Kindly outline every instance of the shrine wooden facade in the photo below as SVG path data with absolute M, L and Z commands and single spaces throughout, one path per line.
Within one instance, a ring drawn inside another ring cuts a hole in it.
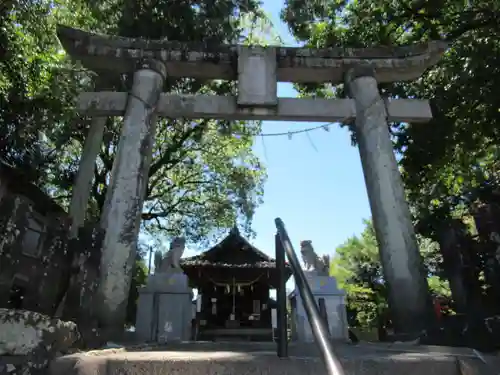
M 200 299 L 196 316 L 199 339 L 214 339 L 232 337 L 244 338 L 256 340 L 272 340 L 272 312 L 275 302 L 270 297 L 270 290 L 278 287 L 278 273 L 275 260 L 254 247 L 244 238 L 240 234 L 236 227 L 221 242 L 209 250 L 197 256 L 182 259 L 181 266 L 188 277 L 192 288 L 197 288 Z M 287 265 L 285 278 L 290 278 L 291 270 Z

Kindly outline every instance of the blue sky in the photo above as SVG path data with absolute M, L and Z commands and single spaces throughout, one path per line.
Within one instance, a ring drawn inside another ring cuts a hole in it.
M 258 236 L 250 241 L 259 249 L 274 257 L 274 236 L 275 232 L 274 219 L 280 216 L 284 221 L 291 239 L 298 252 L 300 240 L 311 240 L 317 253 L 333 255 L 336 247 L 344 242 L 352 235 L 361 233 L 363 229 L 363 219 L 371 216 L 358 150 L 351 145 L 350 135 L 348 131 L 338 126 L 331 126 L 329 133 L 321 129 L 301 134 L 294 135 L 291 139 L 287 136 L 256 138 L 254 149 L 267 169 L 268 178 L 264 188 L 264 204 L 258 208 L 253 223 L 253 228 Z M 297 45 L 287 28 L 279 19 L 279 14 L 283 6 L 283 0 L 264 0 L 264 9 L 271 18 L 276 31 L 288 47 Z M 262 134 L 293 131 L 317 126 L 321 123 L 303 123 L 265 121 L 262 128 Z M 282 97 L 295 97 L 296 93 L 291 84 L 278 83 L 278 95 Z M 186 249 L 184 256 L 196 255 L 197 251 Z
M 255 246 L 271 255 L 274 251 L 274 217 L 281 217 L 297 250 L 299 242 L 307 239 L 311 240 L 316 251 L 320 254 L 333 254 L 336 247 L 353 235 L 361 233 L 363 229 L 363 219 L 371 217 L 358 150 L 351 145 L 349 132 L 337 126 L 331 126 L 329 133 L 321 129 L 303 134 L 294 135 L 290 140 L 288 136 L 256 138 L 254 149 L 267 168 L 268 178 L 264 191 L 264 204 L 257 210 L 253 227 L 258 236 L 252 241 Z M 283 0 L 264 0 L 264 8 L 272 20 L 276 30 L 287 46 L 297 46 L 286 25 L 280 22 L 279 14 L 283 5 Z M 284 132 L 313 127 L 320 123 L 267 122 L 263 124 L 263 133 Z M 282 97 L 293 97 L 297 94 L 290 83 L 278 83 L 278 95 Z

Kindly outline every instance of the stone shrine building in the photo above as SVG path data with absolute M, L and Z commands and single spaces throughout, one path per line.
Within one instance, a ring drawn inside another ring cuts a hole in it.
M 200 340 L 212 340 L 234 338 L 240 340 L 269 341 L 273 339 L 274 317 L 272 310 L 276 310 L 276 302 L 270 298 L 270 290 L 278 287 L 278 273 L 275 260 L 254 247 L 240 234 L 237 228 L 233 228 L 223 240 L 212 248 L 196 256 L 181 259 L 179 270 L 157 270 L 154 274 L 149 276 L 147 284 L 139 290 L 139 296 L 136 325 L 137 340 L 149 342 L 184 341 L 189 339 Z M 285 270 L 286 281 L 291 275 L 291 269 L 287 266 Z M 198 290 L 197 300 L 193 301 L 193 288 Z
M 277 324 L 277 302 L 270 298 L 270 290 L 279 288 L 279 274 L 275 260 L 253 246 L 245 239 L 235 226 L 222 241 L 210 249 L 196 256 L 180 259 L 180 269 L 169 270 L 161 267 L 153 274 L 149 276 L 146 286 L 140 289 L 136 325 L 137 340 L 147 342 L 227 340 L 274 341 Z M 317 304 L 322 311 L 331 338 L 337 340 L 347 340 L 347 323 L 345 307 L 345 293 L 338 289 L 336 279 L 315 269 L 304 273 Z M 288 297 L 291 309 L 287 326 L 291 329 L 292 339 L 301 342 L 313 342 L 311 328 L 297 287 Z M 290 278 L 293 269 L 285 263 L 285 283 Z M 193 288 L 199 292 L 193 301 Z
M 272 340 L 273 335 L 272 308 L 273 301 L 270 297 L 270 290 L 278 287 L 278 273 L 275 260 L 253 246 L 242 237 L 236 227 L 220 243 L 202 254 L 181 260 L 181 266 L 188 278 L 191 287 L 198 289 L 198 296 L 195 321 L 198 339 L 203 340 L 229 337 L 261 341 Z M 286 281 L 291 275 L 291 269 L 286 265 Z

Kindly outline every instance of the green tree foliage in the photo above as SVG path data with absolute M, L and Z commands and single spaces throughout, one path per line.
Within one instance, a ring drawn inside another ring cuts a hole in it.
M 5 1 L 0 4 L 0 157 L 25 171 L 35 183 L 44 183 L 45 168 L 54 157 L 55 151 L 48 147 L 44 137 L 53 137 L 59 132 L 60 124 L 70 123 L 72 116 L 72 101 L 76 94 L 82 87 L 81 75 L 76 71 L 69 69 L 70 65 L 65 63 L 65 56 L 61 52 L 54 33 L 56 22 L 64 22 L 71 26 L 85 27 L 88 16 L 78 2 L 62 0 L 50 1 L 13 1 Z
M 336 277 L 340 287 L 346 291 L 349 322 L 352 326 L 359 326 L 365 328 L 375 328 L 385 319 L 387 312 L 387 293 L 374 229 L 371 221 L 365 220 L 365 228 L 361 235 L 351 237 L 342 245 L 337 248 L 332 261 L 331 274 Z M 437 245 L 428 239 L 418 237 L 420 250 L 428 275 L 429 287 L 433 293 L 441 295 L 449 295 L 449 289 L 447 283 L 441 278 L 439 264 L 441 260 L 439 256 Z
M 98 2 L 87 0 L 25 1 L 1 3 L 1 50 L 4 58 L 0 64 L 0 157 L 22 168 L 62 204 L 67 208 L 82 146 L 91 121 L 75 114 L 72 103 L 79 92 L 106 86 L 124 92 L 131 84 L 131 77 L 116 77 L 109 73 L 98 76 L 72 63 L 62 51 L 55 35 L 55 27 L 59 23 L 92 31 L 127 36 L 203 43 L 207 45 L 223 43 L 257 43 L 273 37 L 267 19 L 255 1 L 214 2 L 198 1 L 185 2 L 162 0 L 156 2 L 121 0 Z M 171 235 L 182 233 L 195 242 L 215 229 L 229 228 L 238 220 L 248 231 L 254 210 L 261 200 L 265 170 L 252 152 L 253 137 L 261 130 L 258 122 L 193 121 L 179 119 L 159 121 L 144 215 L 144 227 L 154 234 Z M 94 183 L 88 217 L 96 220 L 101 212 L 120 134 L 121 118 L 108 119 L 101 153 L 96 163 Z M 185 93 L 222 94 L 234 93 L 234 84 L 227 82 L 205 82 L 189 79 L 169 80 L 165 84 L 165 91 Z
M 418 1 L 412 0 L 393 1 L 377 0 L 371 1 L 365 0 L 349 1 L 339 0 L 313 1 L 288 0 L 282 15 L 296 37 L 310 46 L 319 47 L 341 46 L 354 47 L 381 45 L 390 46 L 422 42 L 432 39 L 447 39 L 451 45 L 440 62 L 415 82 L 379 85 L 384 96 L 430 98 L 434 117 L 428 124 L 391 124 L 395 148 L 401 155 L 400 163 L 409 198 L 416 217 L 420 222 L 419 230 L 424 234 L 434 236 L 440 224 L 451 215 L 462 215 L 469 202 L 476 200 L 488 201 L 499 182 L 500 130 L 499 106 L 496 89 L 500 83 L 499 64 L 500 0 L 465 1 L 459 0 Z M 308 85 L 299 87 L 304 95 L 332 93 L 328 88 Z M 342 94 L 341 89 L 332 94 Z
M 221 43 L 262 43 L 273 38 L 271 26 L 257 1 L 238 0 L 234 1 L 120 0 L 95 1 L 91 0 L 7 0 L 0 3 L 0 157 L 20 168 L 67 209 L 82 149 L 91 119 L 75 114 L 74 100 L 81 91 L 95 91 L 104 87 L 126 92 L 131 86 L 131 76 L 113 76 L 112 72 L 90 72 L 66 56 L 56 37 L 56 25 L 62 24 L 94 32 L 133 37 L 200 43 L 210 46 Z M 143 219 L 143 229 L 160 239 L 183 233 L 192 243 L 204 239 L 211 233 L 231 227 L 238 221 L 249 234 L 252 216 L 262 197 L 262 186 L 267 174 L 252 150 L 254 136 L 260 132 L 260 122 L 194 121 L 182 119 L 170 120 L 162 119 L 158 124 Z M 120 138 L 121 117 L 107 120 L 102 148 L 97 160 L 87 219 L 98 220 L 102 209 L 116 149 Z M 235 94 L 234 83 L 221 81 L 208 82 L 190 79 L 168 79 L 163 91 L 190 94 Z M 144 283 L 144 263 L 137 258 L 134 286 Z M 129 313 L 129 321 L 133 323 L 133 313 Z M 135 301 L 137 296 L 131 295 L 131 301 Z
M 137 309 L 137 305 L 139 296 L 139 292 L 138 291 L 140 287 L 145 285 L 147 280 L 148 274 L 148 267 L 145 261 L 145 255 L 146 255 L 144 250 L 139 249 L 136 255 L 136 259 L 134 267 L 132 281 L 129 295 L 128 299 L 126 317 L 126 324 L 130 326 L 135 326 Z

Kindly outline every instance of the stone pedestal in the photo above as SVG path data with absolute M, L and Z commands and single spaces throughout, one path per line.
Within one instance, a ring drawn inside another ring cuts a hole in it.
M 189 339 L 191 330 L 192 308 L 192 291 L 188 284 L 188 279 L 186 275 L 180 272 L 166 274 L 162 273 L 150 275 L 148 279 L 147 285 L 139 290 L 139 296 L 136 321 L 136 338 L 142 342 L 155 342 L 162 343 L 174 341 L 185 341 Z
M 323 299 L 326 309 L 329 332 L 333 340 L 348 340 L 348 329 L 345 299 L 345 292 L 338 288 L 336 279 L 334 277 L 318 275 L 315 271 L 304 271 L 307 280 L 318 305 L 320 304 L 320 299 Z M 314 337 L 297 287 L 289 296 L 292 307 L 292 335 L 298 342 L 314 342 Z

